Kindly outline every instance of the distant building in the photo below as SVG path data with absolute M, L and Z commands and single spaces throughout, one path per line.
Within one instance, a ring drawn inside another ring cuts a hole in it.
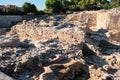
M 18 7 L 14 5 L 13 5 L 6 5 L 5 8 L 13 8 L 14 9 Z
M 4 7 L 4 5 L 0 5 L 0 8 Z
M 5 7 L 4 9 L 4 5 L 0 5 L 0 10 L 3 10 L 4 12 Z
M 15 5 L 0 5 L 0 9 L 6 12 L 10 12 L 11 10 L 15 10 L 22 11 L 23 13 L 24 10 L 22 8 Z

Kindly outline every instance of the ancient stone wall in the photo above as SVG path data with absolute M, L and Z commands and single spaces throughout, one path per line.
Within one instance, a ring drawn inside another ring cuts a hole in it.
M 0 15 L 0 28 L 9 28 L 15 24 L 22 21 L 23 20 L 29 20 L 34 18 L 36 16 L 32 16 L 22 15 L 24 16 L 16 15 Z
M 11 26 L 13 26 L 11 25 L 17 22 L 22 21 L 22 17 L 20 16 L 7 16 L 3 15 L 5 16 L 0 16 L 0 26 L 1 28 L 6 27 L 7 28 Z
M 111 39 L 120 38 L 120 8 L 113 8 L 115 9 L 108 10 L 92 11 L 87 11 L 75 13 L 69 15 L 65 18 L 69 21 L 79 21 L 80 24 L 83 24 L 78 26 L 80 27 L 84 25 L 86 28 L 85 28 L 87 33 L 88 32 L 91 30 L 94 31 L 98 31 L 100 29 L 104 29 L 109 32 L 106 33 L 106 34 L 109 39 Z

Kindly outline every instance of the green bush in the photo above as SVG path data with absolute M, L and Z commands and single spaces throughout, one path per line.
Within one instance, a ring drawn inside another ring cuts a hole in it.
M 43 10 L 40 10 L 36 12 L 35 15 L 41 15 L 45 14 Z
M 45 4 L 46 4 L 46 6 L 47 10 L 48 10 L 52 13 L 61 13 L 59 12 L 63 11 L 63 5 L 61 1 L 59 0 L 47 0 Z
M 37 11 L 37 9 L 35 5 L 27 2 L 26 2 L 22 5 L 22 9 L 23 8 L 25 13 L 27 14 L 28 13 L 36 13 Z

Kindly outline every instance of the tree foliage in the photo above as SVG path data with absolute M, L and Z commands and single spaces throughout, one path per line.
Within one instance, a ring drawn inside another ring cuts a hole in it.
M 62 13 L 67 11 L 68 10 L 73 11 L 88 10 L 95 10 L 104 9 L 108 9 L 116 7 L 119 7 L 120 5 L 120 0 L 109 0 L 111 1 L 105 0 L 46 0 L 45 6 L 46 4 L 46 9 L 43 11 L 39 10 L 41 11 L 38 11 L 35 5 L 30 3 L 26 2 L 22 5 L 22 7 L 24 11 L 25 12 L 21 11 L 20 11 L 16 9 L 11 9 L 7 12 L 2 9 L 0 9 L 0 14 L 5 15 L 9 14 L 10 15 L 20 15 L 30 13 L 30 14 L 32 13 L 36 15 L 43 14 L 59 13 Z
M 53 13 L 57 13 L 66 12 L 68 10 L 76 11 L 85 10 L 94 10 L 105 9 L 109 9 L 111 8 L 120 6 L 120 0 L 109 0 L 111 1 L 105 0 L 46 0 L 45 6 L 46 4 L 46 9 L 43 11 L 37 11 L 36 6 L 34 4 L 28 3 L 27 2 L 22 5 L 24 6 L 22 6 L 26 13 L 31 13 L 31 12 L 35 13 L 35 11 L 38 15 L 39 13 L 41 14 L 46 13 L 48 14 Z
M 22 9 L 23 8 L 25 13 L 35 13 L 37 10 L 36 6 L 33 4 L 26 2 L 22 5 Z
M 82 9 L 87 9 L 88 6 L 90 2 L 89 1 L 91 0 L 82 0 L 78 2 L 79 8 Z
M 77 11 L 82 10 L 95 10 L 104 8 L 107 9 L 111 8 L 111 5 L 109 1 L 107 0 L 47 0 L 46 3 L 46 7 L 49 11 L 54 12 L 58 12 L 66 10 L 79 10 Z M 114 3 L 116 2 L 111 1 Z M 113 0 L 115 1 L 117 0 Z
M 120 0 L 112 0 L 111 3 L 111 7 L 116 7 L 120 6 Z
M 58 13 L 62 11 L 63 10 L 63 6 L 62 1 L 58 0 L 47 0 L 45 4 L 46 4 L 46 8 L 50 10 L 50 11 L 54 13 Z

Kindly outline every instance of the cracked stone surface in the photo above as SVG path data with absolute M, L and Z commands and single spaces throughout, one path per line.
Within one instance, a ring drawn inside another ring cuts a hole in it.
M 119 31 L 120 27 L 118 23 L 119 23 L 119 8 L 115 8 L 115 9 L 108 10 L 94 11 L 90 11 L 78 12 L 66 15 L 47 15 L 41 16 L 31 20 L 27 21 L 24 20 L 13 26 L 12 27 L 10 31 L 5 34 L 2 33 L 2 29 L 0 29 L 0 79 L 5 80 L 14 80 L 12 79 L 19 80 L 119 80 L 120 78 L 120 43 L 119 36 L 120 38 Z

